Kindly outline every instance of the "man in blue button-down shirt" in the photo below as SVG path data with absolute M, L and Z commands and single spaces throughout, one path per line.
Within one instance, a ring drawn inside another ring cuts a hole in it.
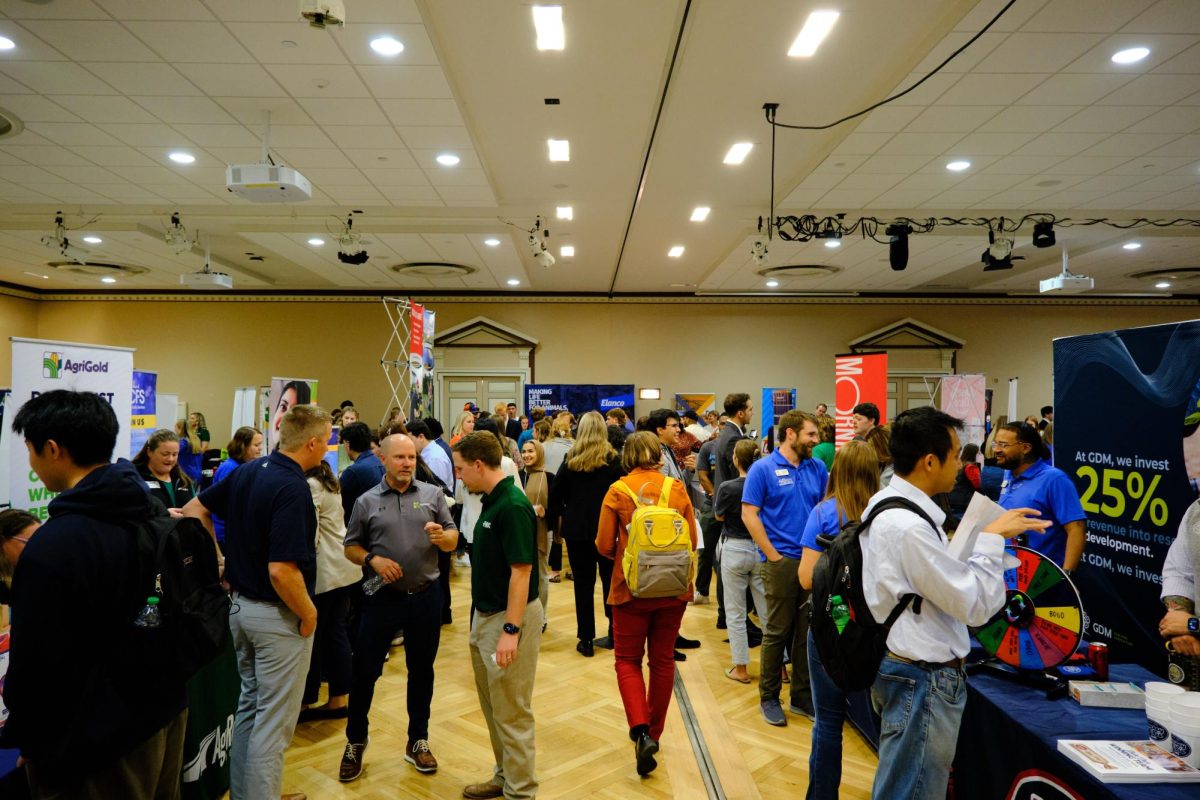
M 373 452 L 370 428 L 365 423 L 357 422 L 343 428 L 340 441 L 346 443 L 348 453 L 354 462 L 340 475 L 341 493 L 345 522 L 348 526 L 355 503 L 359 496 L 378 484 L 383 478 L 385 471 L 383 464 Z
M 776 451 L 753 464 L 747 475 L 742 498 L 742 519 L 762 554 L 761 573 L 763 578 L 767 608 L 760 662 L 760 707 L 764 718 L 770 725 L 783 726 L 788 724 L 779 700 L 785 638 L 791 633 L 790 653 L 792 666 L 789 711 L 814 717 L 807 664 L 808 613 L 798 611 L 808 600 L 808 593 L 799 585 L 798 568 L 802 552 L 802 534 L 810 511 L 824 496 L 828 473 L 823 462 L 810 456 L 819 439 L 817 421 L 810 413 L 793 410 L 783 415 L 778 424 Z

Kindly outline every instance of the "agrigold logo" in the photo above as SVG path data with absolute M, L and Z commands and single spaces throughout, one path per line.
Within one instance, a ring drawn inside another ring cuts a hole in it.
M 47 351 L 43 353 L 43 377 L 50 379 L 59 379 L 62 365 L 62 357 L 60 353 L 51 351 Z
M 43 377 L 50 379 L 60 379 L 63 373 L 108 373 L 110 364 L 106 361 L 79 360 L 73 361 L 64 357 L 61 353 L 53 351 L 44 351 L 43 356 Z

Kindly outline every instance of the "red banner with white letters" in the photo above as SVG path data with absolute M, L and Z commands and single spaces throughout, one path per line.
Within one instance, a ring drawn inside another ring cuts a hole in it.
M 887 353 L 872 354 L 857 354 L 839 355 L 835 357 L 835 380 L 836 444 L 838 448 L 855 437 L 852 416 L 854 407 L 863 402 L 872 402 L 880 409 L 880 426 L 887 423 Z

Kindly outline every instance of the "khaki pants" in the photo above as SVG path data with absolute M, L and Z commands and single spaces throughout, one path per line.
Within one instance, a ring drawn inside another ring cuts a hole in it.
M 762 561 L 759 566 L 763 582 L 767 611 L 760 654 L 760 701 L 779 700 L 785 646 L 789 651 L 791 662 L 790 698 L 792 702 L 810 700 L 810 693 L 807 653 L 807 636 L 809 625 L 809 609 L 801 609 L 809 600 L 809 593 L 800 586 L 797 571 L 800 560 L 784 557 L 776 562 Z
M 496 762 L 492 782 L 503 789 L 505 798 L 511 800 L 536 797 L 534 718 L 531 703 L 544 615 L 541 603 L 534 601 L 527 604 L 521 627 L 517 656 L 511 665 L 501 670 L 495 663 L 493 657 L 505 620 L 504 612 L 486 615 L 476 611 L 468 640 L 478 696 L 487 726 Z

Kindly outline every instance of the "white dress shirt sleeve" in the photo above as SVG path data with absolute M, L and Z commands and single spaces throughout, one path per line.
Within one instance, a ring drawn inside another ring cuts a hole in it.
M 1163 568 L 1161 597 L 1179 596 L 1196 601 L 1195 581 L 1188 543 L 1188 535 L 1185 527 L 1190 516 L 1186 514 L 1178 532 L 1168 551 Z
M 981 533 L 973 553 L 965 563 L 950 555 L 942 543 L 934 541 L 935 534 L 922 522 L 906 530 L 899 552 L 902 572 L 917 595 L 968 626 L 980 626 L 989 620 L 1003 605 L 1006 594 L 1003 572 L 1004 539 L 997 534 Z

